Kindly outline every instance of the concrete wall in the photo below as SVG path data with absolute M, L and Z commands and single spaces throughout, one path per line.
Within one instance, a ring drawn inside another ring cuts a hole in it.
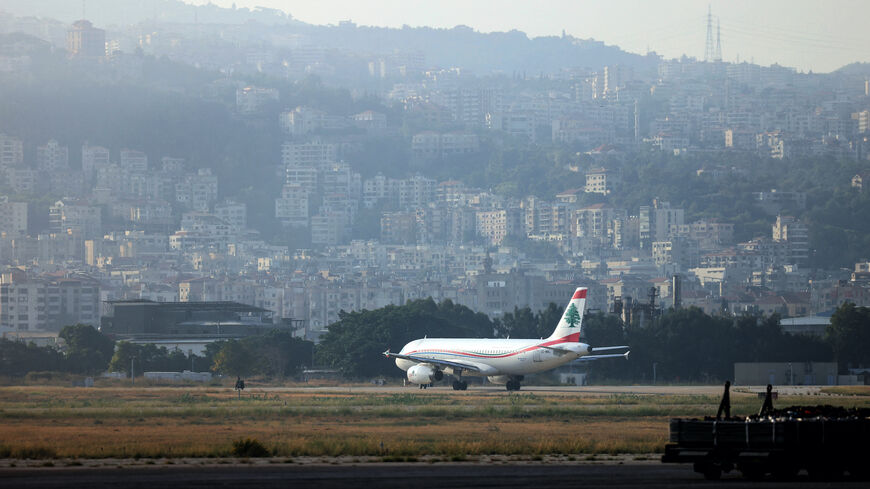
M 838 365 L 834 362 L 788 362 L 772 363 L 734 363 L 734 385 L 741 385 L 838 385 Z

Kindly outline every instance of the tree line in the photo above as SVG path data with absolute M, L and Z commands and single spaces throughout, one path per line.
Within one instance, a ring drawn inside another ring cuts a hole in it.
M 56 371 L 92 375 L 108 370 L 130 374 L 131 365 L 137 375 L 145 371 L 209 370 L 221 374 L 283 379 L 298 374 L 304 366 L 318 365 L 338 370 L 347 379 L 368 379 L 376 376 L 399 377 L 405 374 L 381 355 L 387 348 L 394 352 L 412 340 L 427 337 L 488 337 L 543 338 L 550 335 L 564 312 L 561 307 L 551 303 L 547 308 L 537 312 L 521 307 L 494 319 L 448 300 L 438 303 L 430 298 L 376 309 L 340 313 L 338 322 L 331 324 L 319 345 L 293 336 L 291 332 L 274 330 L 265 334 L 209 344 L 201 357 L 149 344 L 117 343 L 88 325 L 66 326 L 59 335 L 67 345 L 63 350 L 4 339 L 0 340 L 0 375 L 20 376 L 32 371 Z M 619 359 L 598 361 L 588 366 L 591 379 L 636 382 L 652 382 L 654 368 L 657 380 L 669 382 L 711 382 L 731 378 L 735 362 L 787 362 L 838 361 L 842 372 L 851 367 L 870 366 L 870 308 L 845 303 L 836 310 L 824 337 L 786 334 L 781 328 L 779 316 L 744 315 L 735 317 L 706 314 L 698 308 L 670 309 L 643 325 L 636 322 L 625 324 L 615 315 L 598 312 L 585 315 L 582 325 L 583 341 L 595 346 L 630 345 L 632 352 L 627 361 Z
M 636 382 L 651 382 L 654 368 L 658 380 L 674 382 L 710 382 L 731 378 L 736 362 L 785 362 L 838 361 L 842 369 L 870 364 L 870 309 L 844 303 L 834 315 L 824 338 L 786 333 L 781 329 L 779 316 L 744 315 L 735 317 L 706 314 L 699 308 L 670 309 L 642 326 L 637 322 L 626 324 L 617 316 L 600 312 L 587 314 L 583 321 L 583 340 L 594 346 L 630 345 L 632 352 L 627 360 L 615 359 L 598 361 L 588 366 L 592 378 Z M 529 308 L 517 308 L 499 318 L 493 319 L 447 300 L 439 304 L 429 299 L 408 302 L 405 306 L 388 306 L 377 310 L 342 313 L 338 322 L 331 325 L 315 351 L 318 364 L 335 367 L 346 377 L 361 378 L 376 376 L 399 377 L 404 374 L 389 360 L 379 357 L 384 350 L 396 351 L 409 341 L 426 337 L 487 337 L 542 338 L 551 335 L 564 310 L 555 304 L 535 313 Z
M 280 379 L 298 374 L 303 366 L 312 364 L 313 343 L 293 336 L 291 332 L 276 330 L 238 340 L 219 341 L 208 345 L 203 355 L 197 355 L 150 344 L 137 344 L 126 341 L 115 341 L 88 325 L 79 324 L 63 327 L 58 337 L 64 340 L 65 347 L 45 346 L 41 347 L 31 343 L 0 338 L 0 375 L 18 377 L 34 371 L 52 371 L 86 375 L 93 375 L 108 371 L 139 375 L 147 371 L 182 371 L 187 369 L 212 372 L 220 374 L 249 376 L 253 375 L 276 379 Z

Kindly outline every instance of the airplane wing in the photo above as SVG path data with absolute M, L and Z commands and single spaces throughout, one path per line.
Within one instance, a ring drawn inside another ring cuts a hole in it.
M 602 359 L 607 358 L 615 358 L 622 357 L 627 359 L 631 351 L 627 351 L 627 352 L 619 354 L 592 355 L 587 355 L 579 358 L 574 362 L 590 361 Z
M 404 355 L 386 351 L 382 354 L 388 358 L 393 357 L 421 363 L 427 363 L 440 366 L 468 370 L 485 373 L 483 368 L 471 363 L 459 362 L 428 358 L 412 355 Z

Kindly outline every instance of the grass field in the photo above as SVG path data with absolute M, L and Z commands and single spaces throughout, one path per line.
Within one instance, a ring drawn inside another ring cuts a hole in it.
M 233 390 L 221 387 L 76 388 L 38 386 L 30 387 L 0 387 L 0 458 L 135 458 L 226 457 L 241 455 L 232 443 L 251 437 L 275 457 L 318 456 L 370 456 L 411 459 L 433 454 L 452 461 L 480 455 L 519 455 L 531 458 L 543 455 L 644 454 L 660 452 L 668 438 L 668 418 L 714 415 L 719 401 L 718 396 L 683 394 L 676 395 L 600 394 L 565 391 L 555 393 L 509 392 L 485 390 L 460 392 L 439 389 L 384 392 L 373 389 L 318 389 L 247 391 L 240 401 Z M 827 403 L 848 406 L 869 406 L 866 391 L 847 390 L 823 397 L 780 397 L 776 405 Z M 732 393 L 732 413 L 743 416 L 757 411 L 761 403 L 754 394 Z

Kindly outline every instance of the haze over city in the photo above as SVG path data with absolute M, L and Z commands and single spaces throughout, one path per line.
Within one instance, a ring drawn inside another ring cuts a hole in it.
M 651 50 L 667 57 L 677 58 L 683 55 L 702 58 L 705 32 L 706 10 L 709 5 L 714 13 L 713 22 L 720 21 L 725 47 L 724 59 L 734 62 L 737 58 L 765 65 L 776 63 L 800 69 L 827 72 L 856 61 L 870 62 L 870 33 L 862 21 L 870 16 L 870 4 L 860 0 L 836 0 L 823 2 L 812 0 L 773 0 L 769 1 L 733 0 L 669 0 L 655 1 L 633 0 L 549 0 L 541 2 L 526 0 L 478 0 L 470 2 L 458 0 L 433 1 L 427 0 L 394 1 L 380 0 L 361 2 L 350 0 L 328 0 L 316 2 L 269 0 L 215 0 L 216 5 L 254 8 L 260 6 L 280 9 L 303 21 L 315 24 L 337 24 L 341 21 L 351 20 L 362 25 L 397 27 L 401 26 L 451 28 L 457 25 L 466 25 L 483 32 L 519 30 L 533 37 L 560 35 L 562 31 L 582 39 L 592 38 L 641 55 Z
M 372 481 L 405 488 L 409 470 L 426 486 L 565 485 L 592 479 L 607 487 L 665 487 L 686 477 L 656 461 L 687 465 L 706 478 L 856 478 L 866 474 L 867 440 L 849 438 L 870 431 L 870 301 L 870 52 L 867 2 L 627 1 L 371 1 L 188 3 L 178 0 L 2 0 L 0 21 L 0 483 L 107 485 L 148 479 L 153 486 L 327 480 L 338 486 Z M 824 422 L 826 437 L 790 443 L 799 423 Z M 831 405 L 777 410 L 773 401 L 798 406 L 821 396 Z M 733 452 L 717 446 L 719 428 L 727 431 Z

